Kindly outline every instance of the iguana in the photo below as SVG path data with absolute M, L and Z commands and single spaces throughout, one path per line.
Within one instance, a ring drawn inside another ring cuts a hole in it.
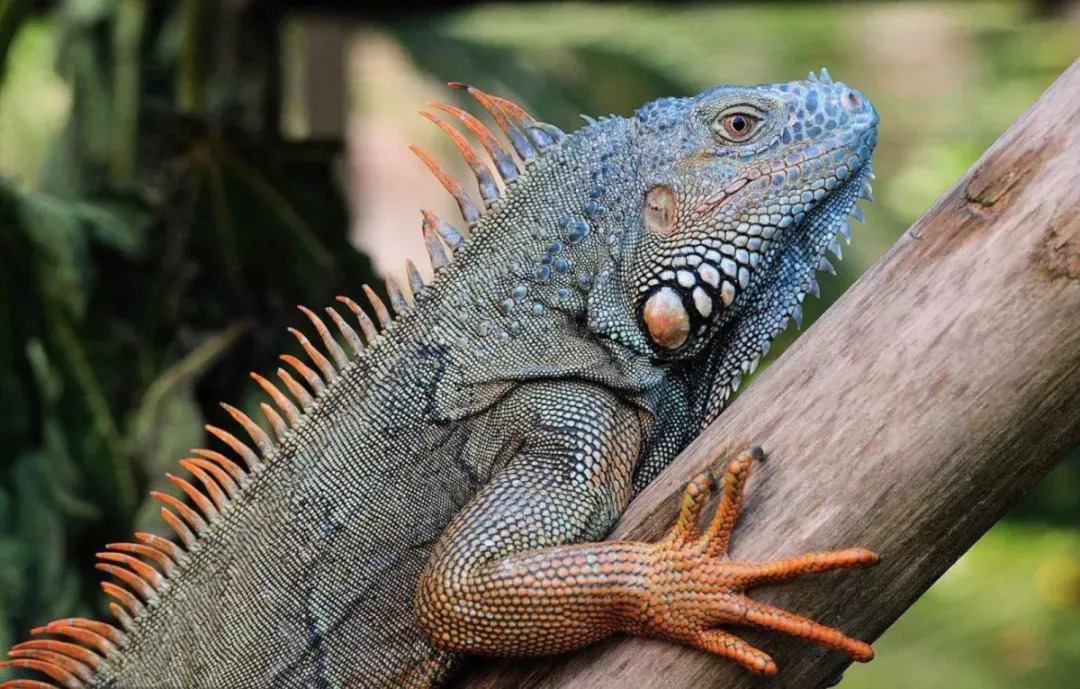
M 865 662 L 874 656 L 868 644 L 743 595 L 747 586 L 806 573 L 874 564 L 876 555 L 859 548 L 759 563 L 731 561 L 725 553 L 756 447 L 739 454 L 725 470 L 715 517 L 707 524 L 696 523 L 714 485 L 706 474 L 689 481 L 674 528 L 660 543 L 602 541 L 630 500 L 712 420 L 790 320 L 800 321 L 803 297 L 817 292 L 816 271 L 832 268 L 825 257 L 868 192 L 878 116 L 866 97 L 822 72 L 803 81 L 750 87 L 718 86 L 693 97 L 657 99 L 628 117 L 602 117 L 569 136 L 506 100 L 458 83 L 490 113 L 505 141 L 457 106 L 433 103 L 424 114 L 448 134 L 476 177 L 482 207 L 424 151 L 414 150 L 454 197 L 469 228 L 468 236 L 424 210 L 422 230 L 436 275 L 428 285 L 408 262 L 408 289 L 386 280 L 392 311 L 365 285 L 375 321 L 353 300 L 339 298 L 357 317 L 362 336 L 333 309 L 326 310 L 337 332 L 304 307 L 323 347 L 293 330 L 311 362 L 285 355 L 279 385 L 252 373 L 273 404 L 262 403 L 270 433 L 234 407 L 223 405 L 251 440 L 208 425 L 230 454 L 201 448 L 179 463 L 193 478 L 168 475 L 191 502 L 154 492 L 179 542 L 140 532 L 131 543 L 110 544 L 99 556 L 116 625 L 82 618 L 57 620 L 33 631 L 37 638 L 13 646 L 4 667 L 41 671 L 63 687 L 437 687 L 468 656 L 525 656 L 565 652 L 618 632 L 670 639 L 733 659 L 755 674 L 778 671 L 771 658 L 724 629 L 726 625 L 750 625 L 797 635 Z M 0 683 L 2 689 L 48 687 L 44 681 L 25 679 Z M 451 123 L 472 133 L 486 158 Z

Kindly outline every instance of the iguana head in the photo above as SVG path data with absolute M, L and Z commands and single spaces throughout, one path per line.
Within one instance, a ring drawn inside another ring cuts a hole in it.
M 815 269 L 834 234 L 842 231 L 869 166 L 876 135 L 877 114 L 864 96 L 841 83 L 814 80 L 755 87 L 722 86 L 692 98 L 657 100 L 638 110 L 632 122 L 641 150 L 642 243 L 629 267 L 640 320 L 661 358 L 685 358 L 699 353 L 739 304 L 762 283 L 787 283 L 793 294 L 805 286 L 808 271 L 798 270 L 800 262 Z
M 639 158 L 640 240 L 622 266 L 623 285 L 632 293 L 636 322 L 660 360 L 687 360 L 711 357 L 715 387 L 709 397 L 725 396 L 741 374 L 749 370 L 790 318 L 801 320 L 801 301 L 807 292 L 816 293 L 815 271 L 830 267 L 824 254 L 831 246 L 838 254 L 837 233 L 848 236 L 847 215 L 862 216 L 855 204 L 857 197 L 869 198 L 870 157 L 875 144 L 878 115 L 865 96 L 841 83 L 832 81 L 824 70 L 820 79 L 752 87 L 720 86 L 690 98 L 657 100 L 639 109 L 628 125 Z M 711 399 L 710 409 L 723 400 Z
M 572 356 L 565 341 L 589 334 L 596 343 L 607 342 L 633 387 L 687 370 L 696 415 L 709 421 L 791 318 L 800 322 L 802 298 L 817 291 L 816 271 L 831 268 L 824 253 L 840 251 L 835 234 L 848 235 L 847 216 L 862 218 L 855 199 L 869 197 L 870 157 L 876 141 L 877 114 L 863 94 L 831 79 L 825 71 L 804 81 L 754 86 L 718 86 L 689 98 L 666 98 L 644 105 L 631 118 L 604 117 L 569 135 L 532 119 L 510 102 L 469 88 L 491 113 L 526 165 L 522 175 L 476 122 L 455 108 L 436 106 L 455 115 L 482 141 L 507 186 L 501 195 L 481 159 L 443 122 L 475 174 L 486 208 L 482 211 L 426 155 L 422 155 L 460 204 L 474 238 L 463 268 L 488 277 L 479 281 L 498 313 L 476 316 L 502 346 L 523 351 L 491 357 L 511 368 L 481 367 L 494 379 L 521 379 L 536 375 L 579 375 L 614 381 L 609 371 L 596 369 L 608 355 L 582 354 L 583 341 Z M 551 335 L 562 321 L 566 323 L 559 337 Z

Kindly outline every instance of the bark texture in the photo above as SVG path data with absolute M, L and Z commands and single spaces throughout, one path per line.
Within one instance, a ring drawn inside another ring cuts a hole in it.
M 809 616 L 864 640 L 874 640 L 1080 439 L 1080 64 L 1078 60 L 882 258 L 652 485 L 633 502 L 611 539 L 659 539 L 671 525 L 684 482 L 705 467 L 719 468 L 735 449 L 752 442 L 762 445 L 769 457 L 750 480 L 745 510 L 733 536 L 733 558 L 759 560 L 817 550 L 863 545 L 880 553 L 883 561 L 872 570 L 834 573 L 751 591 L 754 598 Z M 843 657 L 795 639 L 738 628 L 736 632 L 774 657 L 781 671 L 776 678 L 754 678 L 730 662 L 666 642 L 617 637 L 567 656 L 533 661 L 498 661 L 479 668 L 462 682 L 467 687 L 630 687 L 819 688 L 836 681 L 847 664 Z

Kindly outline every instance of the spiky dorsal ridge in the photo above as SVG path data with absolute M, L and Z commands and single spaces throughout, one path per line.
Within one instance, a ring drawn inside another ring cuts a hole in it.
M 298 329 L 290 328 L 310 360 L 310 365 L 291 355 L 280 356 L 290 369 L 278 368 L 276 374 L 285 390 L 256 372 L 250 375 L 272 401 L 259 405 L 276 439 L 235 406 L 221 405 L 250 438 L 248 443 L 221 427 L 206 425 L 206 430 L 229 448 L 232 456 L 210 449 L 196 449 L 178 463 L 194 480 L 165 474 L 191 501 L 190 505 L 170 495 L 153 490 L 151 496 L 163 503 L 160 516 L 174 530 L 179 543 L 148 533 L 135 533 L 135 542 L 107 544 L 96 566 L 116 580 L 101 582 L 117 624 L 81 618 L 60 619 L 30 631 L 37 638 L 14 645 L 0 667 L 39 671 L 57 684 L 27 679 L 0 682 L 0 689 L 51 689 L 55 686 L 80 687 L 91 684 L 97 668 L 127 647 L 141 615 L 167 591 L 189 562 L 189 554 L 204 536 L 232 510 L 248 485 L 252 473 L 275 461 L 282 443 L 305 422 L 354 359 L 369 354 L 413 305 L 426 286 L 412 261 L 406 263 L 407 287 L 403 289 L 392 277 L 386 277 L 389 309 L 368 285 L 363 286 L 378 326 L 359 304 L 344 296 L 337 299 L 356 315 L 360 334 L 331 306 L 325 309 L 337 332 L 352 351 L 346 354 L 333 331 L 313 310 L 299 306 L 318 334 L 322 350 Z M 488 110 L 526 168 L 542 154 L 566 138 L 556 127 L 538 122 L 513 103 L 461 84 L 450 85 L 467 90 Z M 504 189 L 524 172 L 491 132 L 472 115 L 454 106 L 435 103 L 430 106 L 457 118 L 479 141 L 493 162 Z M 433 268 L 439 273 L 450 261 L 443 244 L 454 253 L 466 243 L 461 233 L 429 211 L 423 211 L 422 230 Z M 486 164 L 465 138 L 437 115 L 424 113 L 450 136 L 476 177 L 485 208 L 500 196 L 499 186 Z M 458 182 L 448 175 L 429 155 L 413 148 L 455 198 L 471 228 L 482 214 Z
M 346 298 L 339 299 L 362 315 L 361 327 L 368 339 L 367 345 L 333 307 L 326 309 L 341 336 L 353 350 L 353 358 L 346 354 L 325 322 L 311 310 L 300 306 L 320 337 L 323 352 L 299 330 L 290 328 L 315 367 L 287 354 L 280 357 L 305 383 L 298 382 L 284 367 L 276 372 L 291 397 L 268 379 L 256 373 L 250 374 L 274 404 L 262 403 L 261 408 L 277 440 L 240 410 L 225 404 L 221 405 L 248 435 L 247 443 L 221 427 L 207 425 L 206 430 L 231 449 L 231 456 L 209 449 L 197 449 L 178 463 L 193 477 L 191 481 L 167 472 L 166 477 L 192 501 L 190 505 L 166 493 L 152 491 L 149 495 L 162 502 L 161 517 L 175 532 L 179 543 L 147 533 L 135 533 L 135 542 L 107 544 L 96 566 L 116 580 L 101 583 L 119 625 L 81 618 L 62 619 L 30 631 L 33 635 L 55 638 L 38 638 L 14 645 L 0 666 L 39 671 L 63 687 L 81 687 L 92 682 L 94 672 L 106 661 L 125 648 L 140 616 L 168 589 L 188 562 L 188 555 L 202 537 L 232 509 L 245 490 L 252 472 L 273 461 L 287 435 L 300 426 L 354 358 L 363 355 L 380 335 L 359 306 Z M 53 687 L 37 680 L 11 680 L 0 684 L 0 689 Z M 371 293 L 376 314 L 388 318 L 386 307 Z

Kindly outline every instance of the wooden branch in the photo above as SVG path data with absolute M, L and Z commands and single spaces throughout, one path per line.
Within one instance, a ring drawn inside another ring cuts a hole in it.
M 733 537 L 733 558 L 758 559 L 857 545 L 877 550 L 883 561 L 873 570 L 842 572 L 754 590 L 754 597 L 815 618 L 865 640 L 874 640 L 1080 439 L 1080 64 L 1077 60 L 944 197 L 654 483 L 635 500 L 610 538 L 657 540 L 672 524 L 680 491 L 689 477 L 707 467 L 718 468 L 734 448 L 756 441 L 770 454 L 749 483 L 746 509 Z M 619 637 L 559 658 L 533 661 L 509 660 L 486 665 L 465 680 L 468 687 L 725 687 L 826 687 L 848 665 L 842 656 L 791 638 L 740 630 L 740 634 L 775 657 L 781 672 L 775 679 L 753 678 L 730 662 L 669 643 Z

